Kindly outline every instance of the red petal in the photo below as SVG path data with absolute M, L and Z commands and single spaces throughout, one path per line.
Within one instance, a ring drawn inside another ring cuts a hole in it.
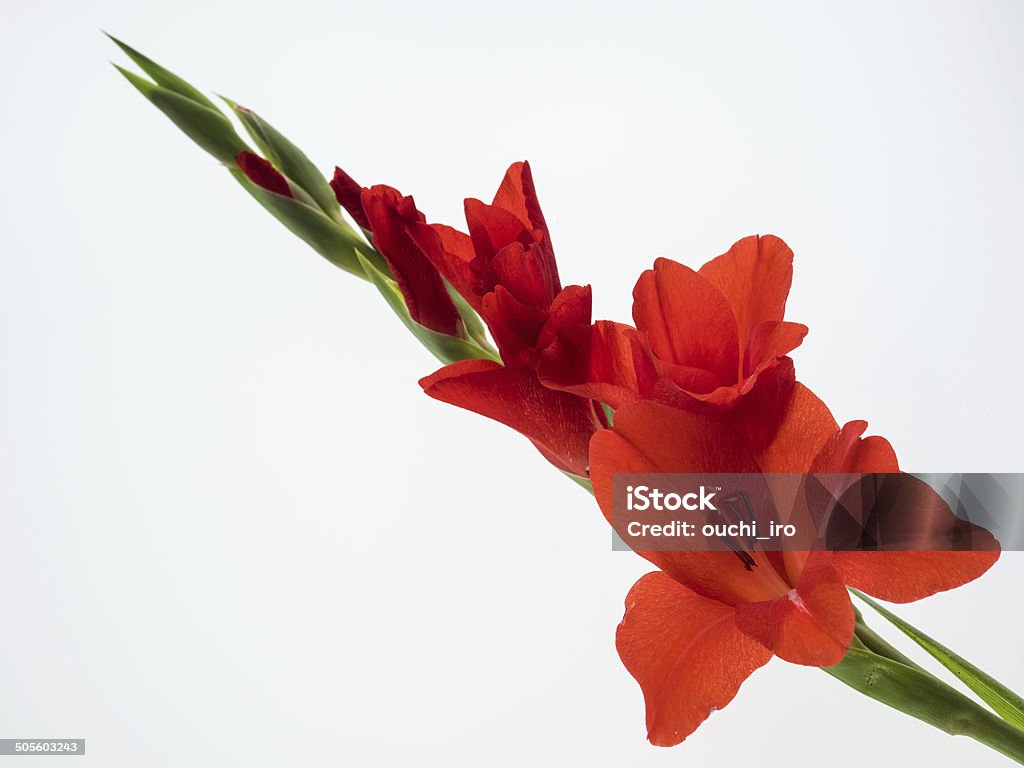
M 725 393 L 732 392 L 733 399 L 704 397 L 683 390 L 668 378 L 659 378 L 652 392 L 652 398 L 675 408 L 706 414 L 723 421 L 736 432 L 763 472 L 768 473 L 802 473 L 808 470 L 822 446 L 836 433 L 837 425 L 823 402 L 802 384 L 795 382 L 792 360 L 785 356 L 747 381 L 751 388 L 740 397 L 736 388 L 720 388 Z
M 469 236 L 451 227 L 445 225 L 417 223 L 409 227 L 409 234 L 428 259 L 454 288 L 476 311 L 480 312 L 482 297 L 492 289 L 487 286 L 472 265 L 475 256 Z
M 591 326 L 579 326 L 561 331 L 558 337 L 541 355 L 537 373 L 546 386 L 570 392 L 606 403 L 616 409 L 650 395 L 658 375 L 649 349 L 636 330 L 629 326 L 607 321 L 599 321 Z
M 724 707 L 733 699 L 742 683 L 754 671 L 771 659 L 771 653 L 737 629 L 732 608 L 719 602 L 700 597 L 662 573 L 651 573 L 640 579 L 627 595 L 625 614 L 616 634 L 616 647 L 626 668 L 639 684 L 645 697 L 648 738 L 655 745 L 672 746 L 684 740 L 713 712 Z
M 884 540 L 888 535 L 913 537 L 906 552 L 872 551 L 842 551 L 835 554 L 835 567 L 847 584 L 884 600 L 902 603 L 918 600 L 938 592 L 958 587 L 981 576 L 997 561 L 1000 553 L 998 542 L 984 529 L 957 518 L 937 493 L 923 481 L 908 475 L 899 475 L 898 496 L 889 498 L 887 513 L 876 517 L 870 531 Z M 870 472 L 893 471 L 862 466 L 839 471 Z M 944 547 L 957 546 L 957 537 L 965 550 L 969 546 L 972 551 L 942 551 Z M 844 506 L 856 513 L 858 505 L 855 498 L 852 504 L 844 497 Z M 868 496 L 863 506 L 873 505 L 873 497 Z
M 899 603 L 912 602 L 939 592 L 959 587 L 981 576 L 999 559 L 1000 551 L 975 551 L 933 552 L 925 551 L 903 552 L 840 552 L 835 555 L 834 566 L 846 584 L 883 600 Z
M 557 275 L 553 268 L 554 262 L 553 256 L 545 243 L 537 242 L 525 247 L 517 241 L 504 247 L 496 253 L 490 263 L 490 267 L 497 285 L 503 285 L 522 302 L 541 308 L 547 308 L 560 290 Z
M 794 365 L 790 358 L 782 357 L 763 367 L 743 384 L 750 387 L 743 396 L 737 399 L 734 406 L 725 413 L 724 417 L 742 437 L 754 455 L 759 457 L 768 445 L 779 436 L 779 432 L 786 418 L 794 418 L 795 413 L 791 413 L 793 392 L 796 385 Z
M 810 486 L 820 489 L 813 495 L 817 498 L 812 505 L 812 518 L 819 521 L 822 514 L 853 487 L 859 487 L 857 473 L 890 473 L 899 471 L 896 457 L 888 442 L 882 437 L 860 438 L 867 426 L 866 421 L 851 421 L 836 431 L 823 443 L 807 469 L 794 471 L 814 473 L 816 477 L 806 479 Z M 859 537 L 861 531 L 851 528 L 846 534 Z M 861 509 L 859 520 L 866 522 L 866 510 Z M 826 426 L 823 419 L 819 429 L 825 430 Z M 858 542 L 851 539 L 850 546 Z M 861 506 L 854 501 L 855 508 Z M 839 535 L 833 530 L 833 536 Z
M 590 285 L 584 286 L 571 285 L 563 288 L 553 301 L 548 309 L 548 316 L 539 338 L 537 348 L 543 349 L 553 342 L 559 333 L 571 328 L 589 328 L 592 309 L 592 291 Z
M 623 407 L 616 413 L 614 430 L 602 433 L 601 439 L 608 444 L 599 452 L 602 466 L 607 470 L 609 484 L 611 472 L 625 472 L 615 466 L 617 456 L 615 451 L 605 452 L 604 448 L 611 449 L 618 445 L 627 446 L 644 458 L 651 467 L 650 472 L 698 473 L 705 472 L 758 472 L 758 467 L 734 431 L 719 421 L 705 415 L 684 411 L 654 402 L 646 401 Z
M 980 551 L 917 551 L 895 552 L 855 551 L 836 552 L 833 566 L 848 585 L 885 600 L 900 603 L 912 602 L 942 591 L 956 588 L 981 576 L 999 559 L 998 544 L 982 532 L 975 531 L 973 545 L 984 549 Z M 876 436 L 861 439 L 867 424 L 861 420 L 847 424 L 824 445 L 815 460 L 811 471 L 819 473 L 889 473 L 898 471 L 897 459 L 888 441 Z M 947 506 L 921 481 L 919 491 L 934 498 L 921 500 L 909 506 L 924 508 L 940 504 L 948 516 L 951 525 L 957 523 Z M 922 517 L 918 526 L 923 536 L 927 534 L 925 527 L 930 521 Z
M 739 605 L 736 609 L 736 623 L 739 628 L 785 661 L 812 666 L 830 666 L 842 661 L 854 632 L 854 615 L 849 595 L 842 581 L 828 562 L 829 555 L 825 553 L 812 553 L 802 571 L 796 587 L 783 596 L 773 600 Z
M 656 261 L 653 269 L 642 274 L 634 289 L 633 317 L 638 329 L 646 333 L 653 351 L 660 359 L 672 364 L 709 371 L 714 374 L 722 385 L 735 383 L 738 379 L 739 352 L 736 322 L 723 294 L 709 281 L 688 267 L 663 258 Z
M 525 368 L 507 368 L 491 361 L 467 360 L 443 368 L 418 382 L 429 396 L 472 411 L 507 425 L 529 438 L 548 459 L 560 469 L 581 476 L 587 475 L 587 454 L 590 437 L 599 425 L 589 401 L 566 393 L 551 390 L 541 385 L 533 371 Z
M 258 186 L 269 191 L 293 199 L 293 194 L 285 177 L 267 160 L 260 156 L 248 151 L 242 151 L 237 154 L 235 159 L 238 166 L 248 179 Z
M 749 347 L 755 330 L 762 322 L 783 320 L 786 302 L 791 285 L 793 253 L 781 239 L 771 235 L 746 237 L 734 244 L 729 251 L 704 265 L 699 273 L 720 291 L 733 311 L 742 349 Z
M 340 167 L 336 167 L 330 185 L 335 195 L 337 201 L 349 214 L 360 227 L 365 230 L 372 230 L 371 225 L 364 211 L 361 199 L 362 187 L 356 182 Z
M 488 205 L 474 198 L 467 198 L 464 204 L 466 218 L 476 255 L 485 262 L 489 263 L 500 250 L 514 242 L 518 242 L 525 247 L 534 242 L 533 234 L 526 224 L 512 212 L 500 207 Z
M 745 375 L 749 376 L 778 358 L 787 354 L 800 345 L 809 330 L 806 326 L 797 323 L 770 321 L 758 324 L 754 329 L 747 353 L 745 365 Z
M 361 202 L 373 235 L 373 243 L 388 263 L 403 295 L 412 318 L 425 327 L 447 335 L 461 335 L 463 327 L 461 317 L 446 289 L 440 274 L 409 234 L 409 227 L 423 222 L 423 216 L 416 208 L 412 197 L 403 197 L 395 188 L 379 185 L 362 191 Z
M 521 302 L 502 285 L 498 285 L 492 292 L 483 297 L 480 313 L 487 324 L 497 345 L 503 361 L 509 365 L 534 366 L 537 342 L 544 325 L 548 319 L 548 313 L 544 310 Z
M 759 453 L 757 457 L 761 469 L 766 473 L 801 473 L 808 472 L 820 450 L 836 432 L 838 426 L 827 407 L 814 393 L 798 381 L 792 388 L 790 396 L 783 409 L 779 428 L 769 443 Z
M 888 441 L 878 436 L 860 438 L 867 426 L 866 421 L 851 421 L 838 431 L 822 446 L 814 460 L 809 471 L 815 473 L 890 473 L 899 471 L 897 457 Z
M 474 267 L 479 273 L 488 275 L 490 286 L 503 284 L 520 300 L 545 309 L 561 289 L 555 259 L 545 232 L 531 230 L 513 213 L 503 208 L 486 204 L 474 199 L 466 199 L 465 211 L 475 254 Z
M 510 211 L 531 229 L 547 231 L 547 227 L 538 201 L 530 167 L 527 161 L 513 163 L 509 168 L 493 200 L 493 205 Z
M 713 373 L 705 369 L 672 364 L 658 358 L 658 364 L 664 389 L 655 395 L 655 399 L 684 408 L 689 408 L 693 402 L 708 403 L 715 405 L 731 405 L 739 396 L 738 388 L 734 385 L 723 385 L 721 379 Z
M 695 369 L 662 366 L 665 376 L 658 380 L 651 395 L 652 399 L 683 409 L 712 414 L 723 420 L 740 435 L 752 454 L 758 457 L 778 436 L 784 420 L 788 417 L 795 381 L 794 367 L 791 358 L 783 357 L 769 364 L 736 386 L 718 388 L 701 395 L 698 387 L 704 383 Z M 688 382 L 684 376 L 692 376 Z

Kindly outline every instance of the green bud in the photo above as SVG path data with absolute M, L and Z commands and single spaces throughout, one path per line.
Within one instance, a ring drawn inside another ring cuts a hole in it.
M 129 82 L 199 146 L 226 165 L 233 165 L 236 154 L 248 148 L 225 115 L 213 108 L 194 101 L 178 92 L 153 83 L 138 75 L 114 65 Z
M 196 88 L 176 75 L 157 64 L 150 59 L 108 33 L 104 33 L 141 69 L 152 78 L 155 83 L 186 98 L 212 110 L 217 111 L 216 105 Z
M 300 149 L 252 110 L 240 106 L 229 99 L 221 97 L 235 113 L 255 143 L 267 158 L 290 180 L 307 193 L 324 212 L 335 221 L 342 222 L 340 209 L 333 192 L 323 175 Z
M 350 229 L 328 218 L 319 208 L 301 201 L 273 193 L 251 182 L 240 169 L 233 165 L 229 167 L 233 176 L 259 203 L 292 232 L 303 240 L 327 260 L 344 270 L 360 277 L 366 277 L 358 253 L 363 252 L 363 260 L 369 262 L 370 258 L 382 259 L 379 255 Z

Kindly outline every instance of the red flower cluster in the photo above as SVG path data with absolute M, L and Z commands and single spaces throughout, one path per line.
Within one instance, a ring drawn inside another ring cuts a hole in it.
M 575 334 L 590 327 L 591 296 L 589 287 L 561 285 L 548 230 L 539 204 L 528 163 L 512 164 L 490 205 L 472 198 L 464 201 L 468 234 L 442 224 L 427 224 L 412 199 L 385 185 L 362 189 L 338 168 L 332 182 L 338 201 L 372 237 L 373 243 L 388 263 L 406 299 L 412 318 L 434 330 L 452 334 L 459 333 L 459 315 L 445 287 L 445 281 L 482 317 L 498 347 L 504 365 L 488 360 L 468 360 L 449 365 L 419 382 L 429 396 L 471 410 L 508 425 L 528 437 L 551 463 L 567 472 L 586 477 L 590 437 L 605 424 L 599 402 L 542 385 L 537 371 L 542 356 L 561 334 Z
M 663 258 L 641 276 L 634 289 L 633 326 L 591 319 L 590 287 L 562 286 L 528 163 L 512 164 L 491 204 L 472 199 L 464 202 L 468 233 L 426 221 L 412 199 L 387 186 L 361 187 L 339 168 L 331 184 L 338 201 L 366 232 L 389 265 L 414 320 L 437 332 L 462 337 L 466 330 L 450 289 L 462 296 L 487 325 L 503 361 L 467 360 L 447 366 L 420 381 L 428 395 L 500 421 L 527 436 L 558 469 L 590 479 L 603 513 L 610 519 L 613 474 L 629 473 L 886 473 L 899 471 L 896 456 L 884 437 L 862 437 L 867 425 L 859 420 L 840 427 L 824 403 L 796 379 L 789 353 L 801 343 L 808 328 L 783 319 L 792 277 L 792 251 L 774 236 L 744 238 L 697 271 Z M 854 614 L 846 585 L 889 601 L 908 602 L 964 584 L 988 570 L 999 552 L 751 552 L 741 558 L 730 552 L 638 552 L 661 569 L 642 578 L 629 593 L 616 641 L 620 656 L 644 692 L 649 740 L 662 746 L 681 742 L 713 711 L 729 703 L 746 677 L 774 656 L 799 664 L 828 667 L 841 661 L 854 634 Z M 257 185 L 290 195 L 287 180 L 254 155 L 239 159 L 239 166 Z M 611 426 L 603 405 L 615 411 Z

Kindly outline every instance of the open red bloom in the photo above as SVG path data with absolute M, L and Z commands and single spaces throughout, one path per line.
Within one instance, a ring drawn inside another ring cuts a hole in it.
M 424 226 L 417 229 L 417 242 L 444 276 L 481 316 L 487 324 L 506 364 L 534 365 L 538 350 L 554 339 L 541 335 L 555 301 L 562 289 L 548 231 L 539 203 L 528 162 L 517 162 L 510 167 L 491 205 L 471 198 L 464 202 L 469 234 L 441 225 Z
M 548 232 L 527 162 L 512 164 L 490 206 L 476 199 L 466 199 L 465 208 L 470 235 L 442 225 L 422 225 L 415 228 L 414 240 L 457 291 L 480 313 L 499 349 L 504 366 L 476 360 L 449 366 L 420 381 L 427 395 L 498 420 L 527 436 L 555 466 L 582 477 L 588 473 L 588 446 L 591 435 L 604 423 L 591 399 L 549 389 L 540 383 L 535 368 L 540 355 L 560 334 L 590 327 L 591 296 L 589 287 L 561 286 Z
M 661 569 L 640 579 L 627 597 L 625 615 L 617 634 L 617 646 L 623 662 L 641 686 L 646 700 L 649 739 L 657 745 L 671 745 L 683 740 L 714 710 L 730 702 L 745 678 L 774 655 L 794 663 L 830 667 L 842 659 L 853 635 L 854 619 L 846 583 L 888 600 L 908 602 L 967 582 L 983 574 L 998 558 L 998 552 L 752 552 L 742 559 L 731 552 L 638 552 Z M 865 422 L 852 422 L 840 430 L 823 402 L 798 383 L 785 403 L 778 430 L 769 444 L 754 450 L 721 419 L 652 402 L 624 406 L 616 414 L 614 427 L 596 434 L 591 443 L 591 475 L 596 496 L 607 518 L 611 516 L 612 475 L 625 472 L 823 472 L 862 473 L 899 471 L 890 444 L 880 437 L 862 438 Z
M 587 334 L 563 335 L 545 356 L 539 369 L 547 385 L 599 399 L 615 407 L 645 399 L 657 399 L 683 407 L 709 406 L 719 410 L 733 408 L 739 399 L 750 394 L 802 340 L 807 327 L 782 320 L 792 278 L 792 252 L 781 239 L 770 235 L 746 237 L 696 271 L 668 259 L 657 259 L 654 268 L 643 273 L 634 289 L 633 317 L 637 327 L 598 321 Z

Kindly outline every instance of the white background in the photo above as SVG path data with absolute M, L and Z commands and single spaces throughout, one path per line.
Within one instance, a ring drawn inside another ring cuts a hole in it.
M 106 63 L 127 61 L 98 31 L 103 26 L 190 80 L 261 111 L 326 170 L 339 162 L 364 184 L 387 182 L 413 194 L 431 219 L 459 225 L 463 196 L 490 197 L 510 161 L 530 158 L 566 281 L 594 284 L 597 316 L 627 320 L 633 281 L 660 254 L 697 266 L 748 233 L 776 232 L 798 253 L 789 317 L 812 327 L 796 357 L 798 373 L 845 420 L 862 417 L 894 443 L 905 467 L 917 471 L 1021 471 L 1021 360 L 1022 12 L 1019 2 L 789 4 L 378 2 L 264 3 L 0 2 L 3 176 L 0 180 L 0 737 L 86 737 L 91 766 L 274 765 L 633 766 L 1008 765 L 972 741 L 951 738 L 855 694 L 819 671 L 773 662 L 682 746 L 664 751 L 645 743 L 641 694 L 617 658 L 612 640 L 628 587 L 649 568 L 628 553 L 615 553 L 595 504 L 507 429 L 423 397 L 415 381 L 436 366 L 395 321 L 372 289 L 325 263 L 270 218 Z M 1008 553 L 981 582 L 903 609 L 904 616 L 1021 690 L 1019 590 L 1024 556 Z

